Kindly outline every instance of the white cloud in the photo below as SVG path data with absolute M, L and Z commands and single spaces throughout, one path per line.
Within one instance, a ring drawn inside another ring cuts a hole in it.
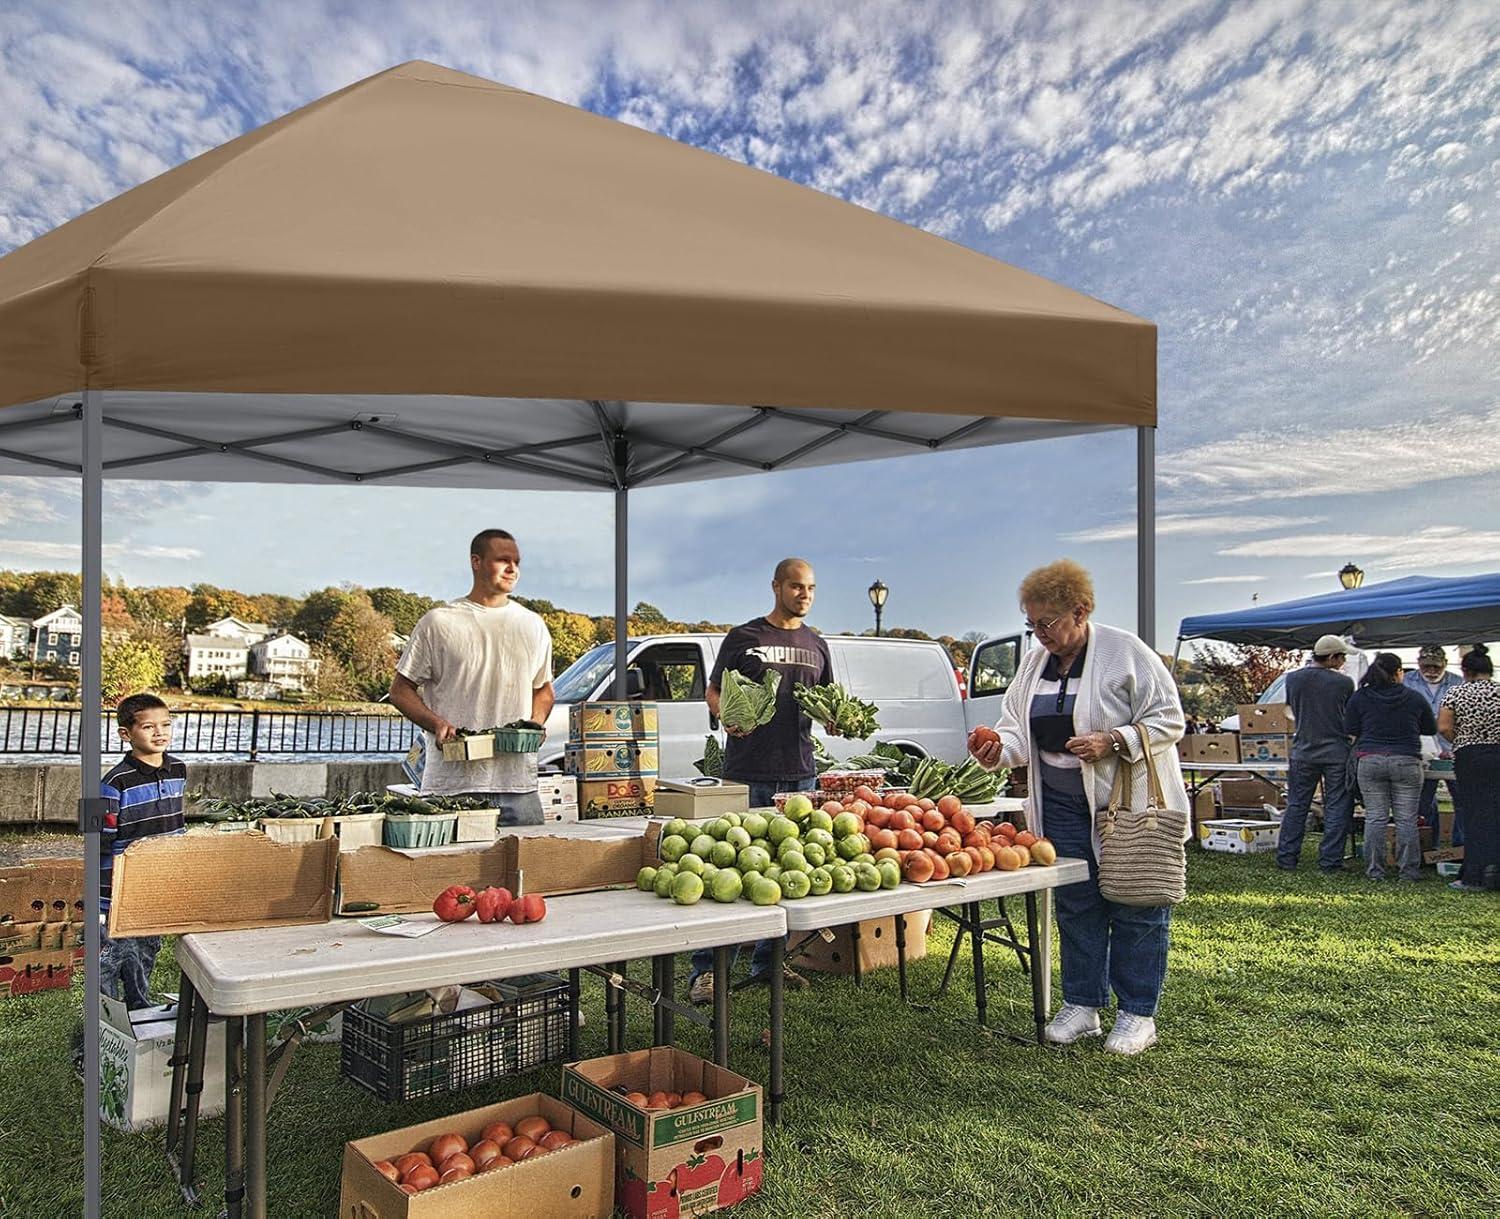
M 1322 517 L 1300 519 L 1274 515 L 1247 515 L 1177 514 L 1159 514 L 1156 521 L 1157 536 L 1204 536 L 1245 534 L 1285 528 L 1293 524 L 1303 524 L 1326 519 Z M 1059 539 L 1066 542 L 1109 542 L 1135 538 L 1136 522 L 1131 519 L 1095 528 L 1063 534 Z
M 1217 553 L 1225 557 L 1286 558 L 1343 557 L 1358 556 L 1363 567 L 1389 571 L 1410 571 L 1500 562 L 1500 531 L 1473 529 L 1456 525 L 1432 525 L 1397 534 L 1345 533 L 1299 534 L 1243 542 L 1220 548 Z
M 1202 577 L 1180 581 L 1184 585 L 1211 585 L 1257 583 L 1265 582 L 1265 577 L 1257 575 L 1223 575 L 1219 576 Z
M 54 561 L 78 564 L 81 560 L 81 546 L 77 543 L 43 540 L 13 539 L 0 539 L 0 563 L 26 569 L 39 561 Z M 106 543 L 102 548 L 103 557 L 107 560 L 126 558 L 154 560 L 188 561 L 204 557 L 202 552 L 196 548 L 177 546 L 143 545 L 124 543 Z

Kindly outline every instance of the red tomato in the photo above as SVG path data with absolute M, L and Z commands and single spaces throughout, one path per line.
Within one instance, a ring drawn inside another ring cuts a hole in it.
M 402 1184 L 411 1187 L 415 1190 L 420 1191 L 430 1188 L 438 1184 L 440 1180 L 440 1174 L 430 1166 L 424 1165 L 418 1165 L 404 1176 Z
M 439 1172 L 444 1175 L 456 1168 L 461 1168 L 468 1176 L 477 1170 L 477 1162 L 466 1153 L 460 1152 L 451 1155 L 442 1160 L 438 1167 Z
M 505 920 L 514 899 L 509 890 L 504 888 L 488 887 L 477 894 L 475 901 L 478 921 L 482 923 L 496 923 Z
M 468 1152 L 468 1143 L 464 1137 L 454 1132 L 447 1132 L 434 1137 L 427 1150 L 433 1165 L 441 1167 L 445 1161 L 454 1154 Z
M 480 1139 L 493 1142 L 501 1147 L 514 1136 L 514 1131 L 511 1125 L 503 1121 L 497 1121 L 485 1126 Z
M 934 863 L 926 853 L 915 849 L 908 855 L 903 867 L 903 874 L 905 879 L 913 883 L 923 883 L 933 877 L 935 869 Z
M 962 802 L 957 795 L 948 794 L 943 796 L 937 801 L 936 808 L 947 818 L 952 819 L 962 808 Z
M 552 1129 L 546 1118 L 539 1115 L 532 1115 L 520 1119 L 515 1125 L 516 1135 L 537 1141 Z
M 477 1171 L 482 1171 L 490 1162 L 501 1154 L 500 1147 L 496 1142 L 488 1139 L 482 1139 L 474 1144 L 470 1149 L 468 1154 L 473 1161 Z
M 428 1155 L 422 1152 L 412 1152 L 398 1158 L 394 1163 L 403 1180 L 413 1168 L 421 1166 L 432 1167 L 431 1161 Z
M 474 1174 L 467 1168 L 459 1165 L 455 1166 L 442 1172 L 440 1176 L 440 1184 L 445 1184 L 470 1177 Z
M 553 1129 L 544 1134 L 538 1141 L 539 1145 L 550 1151 L 559 1149 L 575 1141 L 569 1133 L 563 1130 Z
M 985 744 L 999 741 L 999 734 L 991 727 L 982 725 L 975 728 L 968 737 L 968 749 L 972 754 Z
M 960 806 L 958 810 L 948 815 L 950 824 L 962 834 L 966 834 L 975 830 L 976 826 L 976 820 L 972 813 Z
M 491 1160 L 480 1170 L 481 1172 L 490 1171 L 511 1166 L 515 1161 L 502 1153 Z
M 444 921 L 453 922 L 462 921 L 474 913 L 476 895 L 473 889 L 464 885 L 455 885 L 447 888 L 434 900 L 433 912 Z
M 394 1183 L 399 1183 L 401 1174 L 399 1170 L 390 1161 L 384 1160 L 373 1162 L 374 1168 Z
M 921 811 L 921 824 L 926 830 L 940 831 L 946 827 L 946 819 L 941 813 L 933 809 Z
M 538 894 L 527 894 L 514 900 L 509 907 L 509 919 L 517 925 L 542 921 L 547 913 L 543 897 Z
M 508 1142 L 503 1149 L 503 1155 L 514 1161 L 522 1159 L 535 1145 L 534 1140 L 518 1134 Z

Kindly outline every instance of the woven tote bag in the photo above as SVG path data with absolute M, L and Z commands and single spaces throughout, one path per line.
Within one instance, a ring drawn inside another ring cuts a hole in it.
M 1182 901 L 1187 893 L 1185 840 L 1191 819 L 1186 811 L 1167 808 L 1147 729 L 1138 723 L 1143 752 L 1142 764 L 1147 768 L 1147 804 L 1141 811 L 1121 807 L 1131 790 L 1127 780 L 1136 764 L 1122 758 L 1118 764 L 1109 806 L 1095 817 L 1099 837 L 1098 886 L 1105 899 L 1124 905 L 1140 907 L 1172 906 Z

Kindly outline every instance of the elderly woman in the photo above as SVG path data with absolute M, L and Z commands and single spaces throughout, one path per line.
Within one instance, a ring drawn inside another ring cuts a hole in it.
M 1493 662 L 1485 645 L 1477 645 L 1461 659 L 1464 682 L 1448 693 L 1438 715 L 1439 732 L 1454 743 L 1458 790 L 1458 817 L 1462 820 L 1465 855 L 1460 877 L 1451 884 L 1458 889 L 1500 888 L 1500 685 L 1495 684 Z
M 1100 1013 L 1112 988 L 1119 1010 L 1104 1048 L 1112 1053 L 1137 1054 L 1157 1043 L 1155 1015 L 1166 974 L 1170 907 L 1132 907 L 1105 900 L 1099 891 L 1094 813 L 1107 806 L 1121 759 L 1154 766 L 1170 806 L 1189 807 L 1174 747 L 1184 733 L 1184 715 L 1176 688 L 1160 656 L 1131 633 L 1089 621 L 1096 602 L 1089 574 L 1075 562 L 1064 559 L 1029 573 L 1018 591 L 1027 626 L 1041 646 L 1026 654 L 1007 693 L 997 730 L 1000 739 L 975 748 L 974 755 L 986 767 L 1028 765 L 1030 781 L 1026 812 L 1028 829 L 1051 838 L 1059 854 L 1089 861 L 1089 880 L 1056 889 L 1064 1004 L 1045 1030 L 1046 1039 L 1058 1045 L 1101 1034 Z M 1130 807 L 1144 808 L 1147 797 L 1147 767 L 1132 766 Z M 1150 749 L 1145 749 L 1138 725 L 1147 729 Z

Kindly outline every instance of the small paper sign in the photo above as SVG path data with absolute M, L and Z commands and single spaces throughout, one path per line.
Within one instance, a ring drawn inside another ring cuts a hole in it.
M 415 922 L 396 915 L 387 915 L 358 920 L 360 926 L 384 934 L 408 938 L 416 938 L 430 933 L 444 925 L 440 922 Z

